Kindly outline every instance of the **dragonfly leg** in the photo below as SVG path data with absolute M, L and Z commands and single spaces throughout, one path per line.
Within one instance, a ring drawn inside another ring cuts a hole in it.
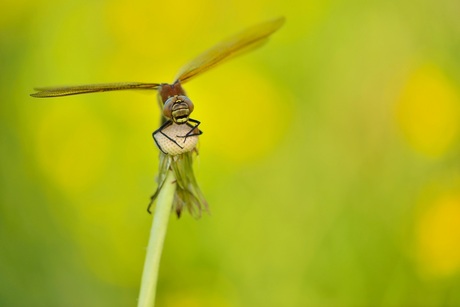
M 202 131 L 198 129 L 198 127 L 201 123 L 200 121 L 192 119 L 189 119 L 187 123 L 187 125 L 191 128 L 189 132 L 182 136 L 178 135 L 175 136 L 179 138 L 184 138 L 184 142 L 183 140 L 184 144 L 187 138 L 187 137 L 194 136 L 198 136 L 204 133 Z M 193 125 L 189 123 L 191 122 L 196 124 L 197 125 Z M 195 132 L 196 131 L 198 132 Z

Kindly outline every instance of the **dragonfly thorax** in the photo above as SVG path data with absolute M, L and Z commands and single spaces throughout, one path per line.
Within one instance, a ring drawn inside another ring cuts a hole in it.
M 165 103 L 163 109 L 163 114 L 166 118 L 171 119 L 174 123 L 178 124 L 182 124 L 186 123 L 189 119 L 189 115 L 193 112 L 194 106 L 190 99 L 186 96 L 182 95 L 177 95 L 168 98 Z

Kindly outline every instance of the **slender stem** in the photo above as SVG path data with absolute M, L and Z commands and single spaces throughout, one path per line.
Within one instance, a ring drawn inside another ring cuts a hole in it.
M 176 186 L 174 173 L 172 171 L 168 171 L 167 177 L 161 190 L 158 196 L 150 236 L 144 267 L 138 304 L 138 307 L 151 307 L 155 305 L 155 301 L 156 287 L 158 276 L 160 260 L 164 241 L 169 220 Z

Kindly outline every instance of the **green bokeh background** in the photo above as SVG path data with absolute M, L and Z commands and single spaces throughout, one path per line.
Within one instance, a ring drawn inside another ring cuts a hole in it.
M 180 66 L 210 46 L 250 25 L 282 15 L 288 20 L 263 48 L 228 62 L 186 84 L 185 88 L 195 104 L 194 117 L 202 122 L 203 135 L 194 169 L 212 210 L 198 221 L 186 214 L 179 220 L 171 216 L 159 277 L 158 306 L 460 306 L 460 176 L 459 172 L 460 4 L 455 0 L 395 1 L 193 1 L 175 2 L 114 0 L 110 1 L 5 0 L 0 5 L 0 306 L 135 306 L 151 220 L 145 210 L 154 188 L 159 155 L 150 134 L 158 127 L 160 114 L 154 93 L 118 92 L 39 100 L 27 96 L 35 86 L 44 86 L 124 81 L 171 82 Z

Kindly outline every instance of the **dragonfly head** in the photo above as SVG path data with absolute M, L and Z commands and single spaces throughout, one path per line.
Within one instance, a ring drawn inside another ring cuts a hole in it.
M 166 118 L 171 119 L 174 123 L 178 124 L 182 124 L 186 123 L 189 119 L 189 115 L 193 112 L 194 106 L 190 99 L 186 96 L 182 95 L 174 95 L 176 96 L 169 97 L 166 101 L 163 108 L 163 114 Z

